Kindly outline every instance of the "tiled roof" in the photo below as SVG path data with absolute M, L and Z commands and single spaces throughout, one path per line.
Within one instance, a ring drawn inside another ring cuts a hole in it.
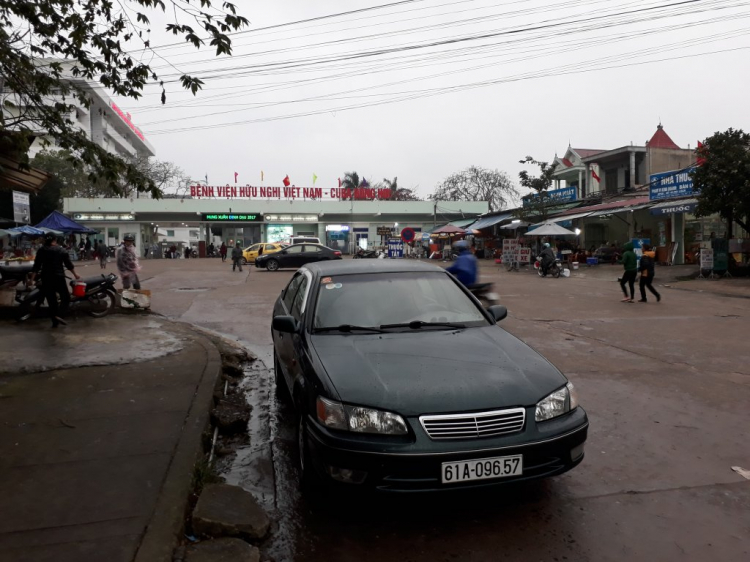
M 572 167 L 573 165 L 573 164 L 570 160 L 566 158 L 562 158 L 561 160 L 563 164 L 567 167 Z
M 664 130 L 661 124 L 659 124 L 656 131 L 647 145 L 650 149 L 651 148 L 681 149 L 669 136 Z

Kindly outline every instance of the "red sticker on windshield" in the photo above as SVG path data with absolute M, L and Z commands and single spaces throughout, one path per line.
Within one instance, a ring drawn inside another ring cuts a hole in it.
M 330 277 L 326 277 L 321 280 L 322 285 L 323 284 L 330 283 L 332 282 L 332 278 Z

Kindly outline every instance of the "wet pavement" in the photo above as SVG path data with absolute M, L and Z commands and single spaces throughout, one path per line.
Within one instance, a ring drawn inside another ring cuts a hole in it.
M 263 545 L 264 556 L 278 560 L 342 561 L 531 560 L 750 560 L 750 481 L 731 470 L 732 465 L 750 468 L 750 349 L 750 313 L 745 282 L 720 281 L 727 295 L 681 285 L 663 268 L 657 269 L 656 287 L 663 294 L 663 302 L 621 304 L 616 267 L 584 270 L 568 279 L 541 279 L 531 272 L 508 272 L 483 262 L 481 281 L 493 281 L 510 314 L 500 325 L 541 352 L 573 380 L 591 421 L 585 459 L 579 467 L 558 478 L 476 494 L 391 497 L 335 496 L 315 510 L 299 497 L 296 486 L 295 449 L 289 409 L 275 399 L 271 371 L 261 369 L 247 383 L 254 406 L 250 443 L 229 465 L 229 480 L 261 494 L 277 519 L 272 538 Z M 152 290 L 154 311 L 222 333 L 248 346 L 267 366 L 271 365 L 270 316 L 273 302 L 293 272 L 231 271 L 231 265 L 215 259 L 144 261 L 144 286 Z

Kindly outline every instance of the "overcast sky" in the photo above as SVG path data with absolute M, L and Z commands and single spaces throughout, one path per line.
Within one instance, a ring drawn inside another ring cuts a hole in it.
M 472 165 L 505 171 L 517 182 L 518 160 L 527 155 L 548 161 L 568 147 L 609 149 L 649 139 L 660 120 L 677 145 L 694 147 L 697 140 L 730 127 L 750 130 L 748 95 L 750 84 L 750 1 L 702 0 L 687 2 L 664 0 L 517 0 L 505 2 L 482 0 L 414 0 L 370 11 L 266 29 L 260 29 L 389 3 L 384 0 L 269 0 L 257 1 L 237 0 L 238 11 L 251 21 L 250 31 L 233 36 L 234 56 L 215 58 L 209 49 L 196 50 L 188 46 L 166 46 L 147 56 L 166 82 L 186 71 L 204 79 L 206 87 L 195 97 L 181 90 L 178 83 L 168 82 L 166 106 L 159 103 L 160 89 L 151 87 L 140 101 L 118 100 L 156 148 L 158 159 L 175 162 L 196 180 L 208 176 L 210 185 L 234 184 L 234 172 L 239 172 L 239 185 L 261 185 L 261 170 L 265 173 L 264 185 L 280 185 L 286 174 L 296 186 L 310 186 L 315 173 L 318 187 L 333 187 L 346 171 L 356 171 L 370 182 L 397 176 L 399 185 L 427 196 L 444 177 Z M 165 19 L 152 18 L 151 45 L 175 44 L 175 37 L 163 31 Z

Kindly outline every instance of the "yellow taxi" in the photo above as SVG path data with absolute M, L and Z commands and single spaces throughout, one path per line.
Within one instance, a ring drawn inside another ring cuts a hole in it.
M 268 254 L 280 251 L 284 246 L 284 244 L 278 243 L 258 243 L 250 246 L 243 251 L 243 264 L 254 263 L 257 257 L 262 254 Z

